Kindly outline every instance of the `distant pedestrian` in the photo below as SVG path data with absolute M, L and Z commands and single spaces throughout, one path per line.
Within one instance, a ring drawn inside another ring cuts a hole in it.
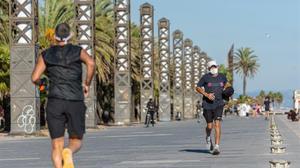
M 265 120 L 268 120 L 269 118 L 270 109 L 271 101 L 269 96 L 267 96 L 264 101 L 265 116 Z
M 253 110 L 253 115 L 252 113 L 253 118 L 256 118 L 258 113 L 258 104 L 256 103 L 254 104 L 252 110 L 253 108 L 252 112 Z
M 10 101 L 10 96 L 9 92 L 8 92 L 4 94 L 3 101 L 4 117 L 5 123 L 5 127 L 4 131 L 6 132 L 10 132 L 11 126 L 11 121 L 10 123 L 11 117 Z
M 290 110 L 291 115 L 290 113 L 291 119 L 293 121 L 299 121 L 299 119 L 298 115 L 295 110 Z
M 5 127 L 4 111 L 3 107 L 0 105 L 0 131 L 2 131 Z
M 0 107 L 0 117 L 3 118 L 4 118 L 4 110 L 1 104 Z
M 258 102 L 256 106 L 256 111 L 259 116 L 261 113 L 261 106 Z

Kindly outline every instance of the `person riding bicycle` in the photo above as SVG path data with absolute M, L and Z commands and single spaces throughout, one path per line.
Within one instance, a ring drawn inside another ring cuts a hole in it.
M 152 99 L 151 97 L 147 103 L 147 113 L 150 113 L 150 120 L 152 124 L 153 127 L 154 125 L 154 118 L 155 110 L 156 110 L 154 101 Z M 147 125 L 147 122 L 146 123 Z

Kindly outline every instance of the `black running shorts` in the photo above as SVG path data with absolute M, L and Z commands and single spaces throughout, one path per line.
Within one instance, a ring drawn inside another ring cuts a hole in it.
M 211 123 L 216 120 L 220 120 L 222 119 L 223 107 L 224 106 L 220 106 L 215 109 L 204 109 L 203 115 L 207 123 Z
M 75 137 L 82 138 L 84 133 L 85 133 L 85 117 L 86 107 L 83 101 L 72 101 L 59 99 L 49 98 L 48 101 L 46 111 L 46 119 L 48 124 L 48 128 L 50 133 L 51 138 L 53 139 L 61 137 L 64 137 L 65 132 L 65 128 L 67 128 L 69 135 L 69 137 Z

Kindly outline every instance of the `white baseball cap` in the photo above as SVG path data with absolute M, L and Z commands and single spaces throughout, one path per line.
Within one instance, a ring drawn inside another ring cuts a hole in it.
M 213 66 L 216 66 L 217 68 L 218 65 L 215 60 L 211 60 L 213 61 L 209 61 L 207 64 L 208 69 L 209 68 Z

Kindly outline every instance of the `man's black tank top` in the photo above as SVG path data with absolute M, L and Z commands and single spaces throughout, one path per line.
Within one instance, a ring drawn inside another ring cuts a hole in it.
M 80 58 L 80 54 L 82 48 L 78 46 L 69 44 L 62 46 L 53 46 L 46 50 L 42 52 L 43 59 L 46 65 L 46 72 L 49 79 L 49 91 L 48 98 L 55 98 L 67 100 L 72 100 L 79 101 L 84 99 L 83 93 L 82 82 L 82 62 Z

